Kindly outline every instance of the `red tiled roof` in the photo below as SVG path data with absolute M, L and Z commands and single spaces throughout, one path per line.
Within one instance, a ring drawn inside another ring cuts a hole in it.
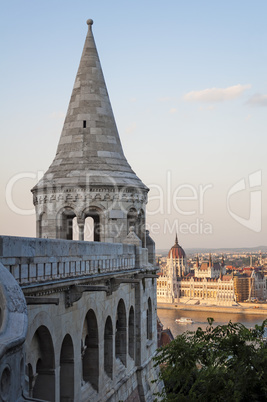
M 178 240 L 176 235 L 175 243 L 173 247 L 170 250 L 168 254 L 168 258 L 172 257 L 173 258 L 185 258 L 185 253 L 183 249 L 178 243 Z

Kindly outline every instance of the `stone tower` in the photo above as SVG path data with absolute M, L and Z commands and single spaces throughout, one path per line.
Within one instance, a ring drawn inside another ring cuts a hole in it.
M 94 240 L 108 242 L 122 242 L 127 235 L 130 226 L 134 226 L 136 234 L 142 241 L 142 246 L 145 247 L 145 206 L 147 202 L 147 194 L 149 190 L 135 174 L 128 163 L 124 155 L 112 110 L 103 74 L 92 31 L 93 20 L 88 19 L 88 32 L 63 128 L 55 157 L 50 167 L 43 177 L 32 190 L 34 203 L 36 210 L 36 227 L 37 237 L 69 239 L 73 239 L 73 219 L 77 218 L 79 240 L 83 240 L 86 219 L 90 218 L 93 223 Z

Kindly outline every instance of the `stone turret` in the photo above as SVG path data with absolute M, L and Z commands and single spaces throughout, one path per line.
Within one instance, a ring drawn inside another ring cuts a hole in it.
M 147 194 L 149 190 L 135 174 L 128 163 L 124 155 L 111 106 L 101 66 L 92 31 L 93 20 L 87 20 L 88 32 L 63 128 L 55 157 L 50 167 L 43 177 L 32 190 L 37 220 L 37 237 L 73 239 L 73 218 L 77 218 L 79 240 L 84 240 L 84 230 L 87 218 L 93 218 L 94 241 L 122 242 L 128 234 L 130 226 L 134 226 L 136 234 L 142 241 L 142 246 L 145 247 L 145 206 L 147 202 Z

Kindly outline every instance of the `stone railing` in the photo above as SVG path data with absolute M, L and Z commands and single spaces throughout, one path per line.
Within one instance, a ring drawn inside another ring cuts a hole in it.
M 0 236 L 0 261 L 14 277 L 21 286 L 38 282 L 50 281 L 79 276 L 87 276 L 110 273 L 118 271 L 125 271 L 137 268 L 144 268 L 147 264 L 147 250 L 141 248 L 137 250 L 137 247 L 131 244 L 73 241 L 53 239 L 27 238 L 8 236 Z M 138 252 L 138 258 L 135 257 Z

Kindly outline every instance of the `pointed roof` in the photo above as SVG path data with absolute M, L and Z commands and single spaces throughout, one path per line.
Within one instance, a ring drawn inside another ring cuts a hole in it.
M 168 254 L 168 258 L 184 258 L 186 257 L 185 253 L 183 249 L 178 243 L 178 238 L 176 233 L 175 242 L 174 246 L 170 249 L 170 250 Z
M 114 117 L 105 82 L 92 31 L 93 20 L 87 20 L 88 30 L 68 109 L 55 158 L 48 170 L 33 190 L 44 187 L 87 185 L 109 185 L 138 187 L 147 190 L 149 190 L 136 175 L 131 168 L 124 155 Z
M 211 252 L 209 255 L 209 267 L 212 267 L 212 263 Z
M 196 267 L 199 268 L 199 257 L 197 253 L 196 262 Z

